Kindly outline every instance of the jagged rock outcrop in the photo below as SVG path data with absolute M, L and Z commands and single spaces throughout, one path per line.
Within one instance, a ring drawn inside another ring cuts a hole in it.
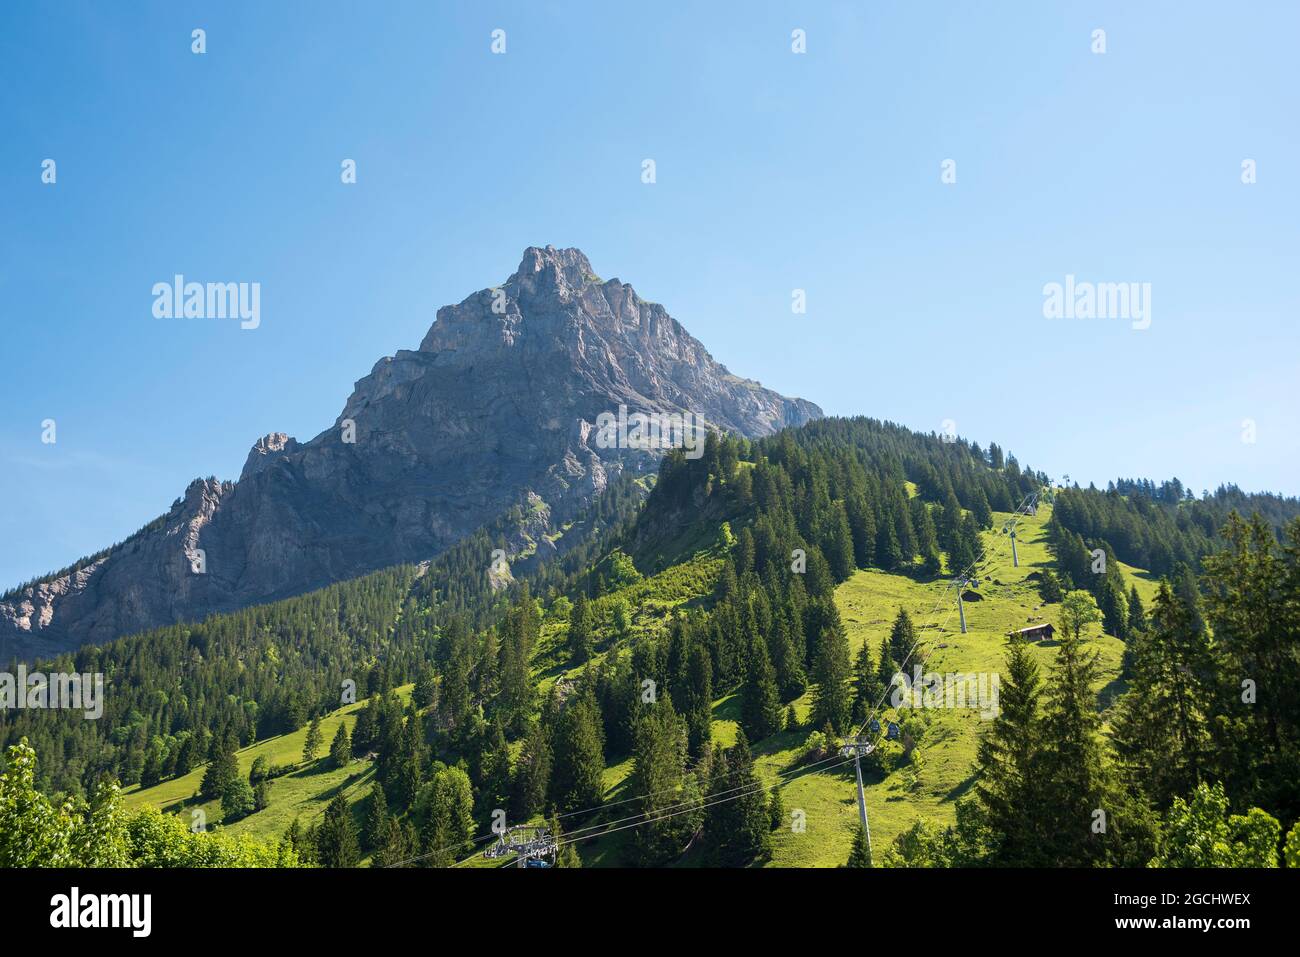
M 31 586 L 0 604 L 0 659 L 45 656 L 153 626 L 189 620 L 295 594 L 396 563 L 426 561 L 513 505 L 522 504 L 560 524 L 593 498 L 621 468 L 651 470 L 662 452 L 596 441 L 599 417 L 625 406 L 629 413 L 693 414 L 709 426 L 756 437 L 821 416 L 820 408 L 802 399 L 789 399 L 730 373 L 660 305 L 646 301 L 617 279 L 602 282 L 579 250 L 530 247 L 510 279 L 441 310 L 419 348 L 381 359 L 355 387 L 334 425 L 306 443 L 276 432 L 255 442 L 237 483 L 196 479 L 162 519 L 77 572 Z

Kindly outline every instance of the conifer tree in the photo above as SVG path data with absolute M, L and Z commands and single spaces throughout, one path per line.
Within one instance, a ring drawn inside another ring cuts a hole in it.
M 892 625 L 889 638 L 891 658 L 902 667 L 906 664 L 911 664 L 916 641 L 915 629 L 910 616 L 901 606 Z
M 233 750 L 223 740 L 219 745 L 214 738 L 214 755 L 202 779 L 200 786 L 200 796 L 206 801 L 220 798 L 239 775 L 238 763 Z
M 563 813 L 599 806 L 603 800 L 604 746 L 599 709 L 589 689 L 582 693 L 562 712 L 555 732 L 553 766 L 550 801 Z
M 516 733 L 522 732 L 533 706 L 534 692 L 530 663 L 533 649 L 540 633 L 540 613 L 526 581 L 518 597 L 509 607 L 502 623 L 499 649 L 495 657 L 497 665 L 497 699 L 492 712 L 502 718 L 507 728 Z M 485 654 L 485 663 L 490 665 L 493 656 Z M 485 691 L 485 696 L 491 697 L 491 691 Z
M 873 867 L 871 853 L 866 840 L 865 833 L 861 827 L 855 827 L 853 840 L 847 866 L 854 869 Z
M 330 763 L 335 768 L 345 768 L 351 759 L 351 742 L 344 722 L 340 721 L 330 749 Z
M 742 687 L 741 724 L 749 738 L 756 741 L 761 740 L 779 731 L 781 726 L 781 710 L 774 670 L 769 659 L 765 641 L 758 637 L 751 639 L 744 686 Z
M 281 846 L 293 851 L 304 865 L 312 865 L 316 863 L 316 849 L 314 840 L 310 840 L 306 831 L 302 827 L 299 819 L 296 815 L 282 837 Z
M 784 825 L 785 813 L 783 800 L 780 786 L 774 786 L 771 790 L 771 795 L 768 807 L 769 824 L 772 831 L 776 831 Z
M 515 820 L 526 820 L 544 809 L 551 771 L 552 758 L 549 737 L 539 721 L 532 725 L 521 746 L 514 779 L 511 809 Z
M 869 567 L 875 559 L 876 527 L 874 515 L 871 508 L 864 497 L 855 495 L 846 500 L 846 511 L 853 543 L 854 563 L 859 568 Z
M 938 541 L 941 548 L 951 554 L 958 545 L 963 513 L 953 490 L 949 486 L 937 525 Z M 955 574 L 961 569 L 950 567 L 950 571 Z
M 887 519 L 878 524 L 875 557 L 875 564 L 879 567 L 886 570 L 895 570 L 901 566 L 905 558 L 899 543 L 895 525 Z
M 1122 579 L 1118 580 L 1108 575 L 1101 585 L 1098 605 L 1102 615 L 1104 632 L 1124 641 L 1128 640 L 1128 605 L 1122 587 Z
M 685 724 L 675 711 L 669 694 L 664 694 L 653 704 L 644 706 L 637 722 L 632 792 L 642 796 L 640 803 L 644 823 L 633 832 L 634 851 L 641 866 L 654 866 L 665 863 L 679 855 L 698 823 L 695 812 L 687 812 L 694 800 L 687 792 L 686 756 L 687 740 Z
M 303 763 L 310 763 L 315 760 L 322 744 L 322 737 L 319 716 L 314 716 L 305 739 L 303 751 Z
M 366 804 L 362 835 L 364 845 L 375 850 L 381 848 L 387 839 L 390 818 L 383 788 L 376 782 L 371 788 Z
M 339 794 L 329 804 L 316 835 L 317 859 L 322 867 L 335 868 L 355 867 L 360 859 L 360 850 L 351 810 L 344 795 Z
M 577 664 L 583 664 L 590 659 L 592 652 L 592 629 L 589 604 L 584 593 L 579 591 L 570 614 L 570 620 L 568 632 L 568 644 L 572 659 Z
M 959 526 L 954 543 L 949 553 L 949 573 L 955 576 L 967 571 L 974 565 L 980 554 L 980 544 L 978 526 L 973 516 L 968 514 L 964 517 Z
M 870 711 L 882 699 L 884 688 L 879 681 L 877 666 L 871 656 L 869 642 L 864 641 L 855 659 L 854 670 L 855 681 L 852 720 L 855 725 L 865 722 Z
M 1147 618 L 1145 608 L 1135 583 L 1130 590 L 1128 598 L 1128 631 L 1130 635 L 1147 630 Z
M 726 793 L 730 799 L 725 801 L 713 801 L 706 809 L 705 833 L 711 859 L 720 866 L 742 866 L 770 854 L 772 844 L 769 807 L 765 791 L 756 775 L 747 740 L 742 730 L 738 734 L 736 744 L 714 758 L 707 787 L 710 794 Z
M 1044 569 L 1041 575 L 1039 586 L 1040 597 L 1043 603 L 1056 603 L 1062 600 L 1063 594 L 1060 582 L 1056 574 L 1050 569 Z
M 416 702 L 417 707 L 424 709 L 432 706 L 436 700 L 437 683 L 436 674 L 432 666 L 426 663 L 418 671 L 411 699 Z
M 712 666 L 708 651 L 700 641 L 692 644 L 687 656 L 686 677 L 684 699 L 685 719 L 688 736 L 688 753 L 693 756 L 700 755 L 711 736 L 712 718 Z
M 982 736 L 977 750 L 975 793 L 989 837 L 989 862 L 1001 866 L 1032 866 L 1043 861 L 1043 829 L 1039 821 L 1044 812 L 1039 767 L 1043 733 L 1040 706 L 1043 685 L 1038 666 L 1025 641 L 1016 638 L 1007 653 L 1005 675 L 999 690 L 999 712 Z
M 823 611 L 823 623 L 814 675 L 816 686 L 813 705 L 812 722 L 814 726 L 828 722 L 837 733 L 847 729 L 851 709 L 848 682 L 851 674 L 847 636 L 834 603 L 828 601 Z
M 481 764 L 481 778 L 477 792 L 481 817 L 490 816 L 494 810 L 507 808 L 511 795 L 511 753 L 499 715 L 489 727 L 484 741 Z
M 1046 690 L 1039 770 L 1043 787 L 1042 808 L 1049 811 L 1042 847 L 1059 866 L 1086 866 L 1103 861 L 1107 848 L 1093 829 L 1096 811 L 1113 807 L 1100 732 L 1102 719 L 1097 708 L 1096 691 L 1100 681 L 1099 652 L 1086 650 L 1072 628 L 1062 639 Z
M 832 507 L 827 522 L 827 526 L 823 549 L 836 581 L 843 582 L 849 578 L 856 566 L 853 540 L 846 511 L 842 502 L 836 502 Z
M 399 818 L 388 816 L 384 822 L 383 828 L 374 846 L 371 867 L 381 868 L 411 866 L 417 854 L 418 842 L 418 834 L 414 832 L 409 822 L 403 823 Z
M 771 642 L 772 659 L 776 673 L 779 696 L 783 701 L 788 701 L 802 696 L 806 689 L 807 681 L 802 652 L 804 648 L 802 640 L 796 644 L 795 630 L 786 614 L 778 607 Z
M 883 694 L 892 687 L 895 676 L 902 666 L 901 662 L 894 660 L 891 641 L 889 635 L 882 638 L 878 656 L 877 674 L 878 686 Z
M 1225 546 L 1204 560 L 1206 592 L 1205 612 L 1224 661 L 1218 683 L 1216 726 L 1218 759 L 1234 786 L 1233 803 L 1257 805 L 1287 822 L 1300 817 L 1300 794 L 1294 783 L 1300 780 L 1300 641 L 1300 532 L 1300 518 L 1287 525 L 1281 549 L 1271 528 L 1256 514 L 1248 521 L 1233 513 L 1221 532 Z M 1188 633 L 1201 634 L 1199 600 L 1194 588 L 1182 587 L 1175 581 L 1172 588 L 1186 610 Z
M 1128 783 L 1144 791 L 1157 807 L 1168 807 L 1175 797 L 1187 796 L 1202 779 L 1210 759 L 1210 735 L 1206 704 L 1214 698 L 1213 685 L 1206 683 L 1214 669 L 1213 653 L 1206 633 L 1196 631 L 1194 615 L 1174 594 L 1166 581 L 1161 582 L 1153 607 L 1149 630 L 1135 633 L 1130 640 L 1133 666 L 1128 692 L 1119 700 L 1113 725 L 1115 745 Z

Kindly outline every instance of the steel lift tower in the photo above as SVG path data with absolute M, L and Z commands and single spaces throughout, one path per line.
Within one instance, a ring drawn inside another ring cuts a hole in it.
M 858 805 L 868 853 L 871 853 L 871 841 L 860 761 L 862 756 L 870 754 L 875 749 L 875 744 L 866 736 L 856 736 L 847 740 L 840 750 L 841 754 L 845 756 L 853 755 L 856 775 Z
M 488 859 L 504 858 L 512 854 L 517 855 L 516 867 L 553 867 L 558 846 L 549 828 L 544 826 L 518 825 L 509 828 L 499 835 L 497 842 L 484 850 L 484 857 Z

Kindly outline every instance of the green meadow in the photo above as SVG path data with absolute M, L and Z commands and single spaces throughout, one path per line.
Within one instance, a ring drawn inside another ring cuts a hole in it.
M 321 720 L 323 743 L 319 757 L 309 765 L 301 766 L 308 728 L 260 741 L 236 753 L 242 775 L 246 776 L 255 760 L 261 755 L 272 766 L 293 766 L 293 770 L 271 781 L 270 806 L 227 825 L 222 823 L 220 800 L 200 801 L 197 797 L 206 765 L 195 768 L 188 774 L 143 790 L 135 785 L 124 790 L 124 803 L 131 808 L 151 804 L 168 813 L 174 813 L 191 823 L 194 810 L 202 810 L 208 828 L 218 824 L 233 834 L 246 834 L 261 839 L 279 839 L 297 816 L 304 828 L 322 816 L 328 803 L 342 790 L 354 803 L 367 793 L 369 780 L 374 775 L 371 763 L 363 759 L 355 759 L 345 768 L 331 768 L 327 748 L 341 721 L 351 735 L 356 719 L 356 713 L 365 703 L 361 702 L 342 707 Z M 408 701 L 413 685 L 406 685 L 396 690 L 404 703 Z
M 955 600 L 946 576 L 931 580 L 862 569 L 838 587 L 836 597 L 853 655 L 866 642 L 874 659 L 900 608 L 910 613 L 922 646 L 907 670 L 919 660 L 925 672 L 972 674 L 1001 672 L 1010 632 L 1042 621 L 1058 625 L 1058 606 L 1041 603 L 1035 575 L 1051 565 L 1043 531 L 1051 510 L 1044 505 L 1035 516 L 1020 516 L 1017 543 L 1019 567 L 1012 566 L 1010 539 L 999 531 L 1012 515 L 996 513 L 993 531 L 984 532 L 985 555 L 971 599 L 966 602 L 967 634 L 961 634 Z M 832 763 L 809 769 L 803 760 L 812 692 L 793 703 L 801 726 L 752 744 L 758 771 L 767 786 L 780 787 L 787 821 L 775 834 L 771 867 L 834 867 L 846 861 L 858 815 L 852 762 Z M 924 708 L 920 716 L 928 725 L 919 743 L 922 760 L 883 777 L 873 772 L 866 775 L 866 800 L 876 856 L 919 818 L 944 825 L 954 820 L 956 802 L 970 789 L 979 734 L 986 721 L 977 709 Z M 245 775 L 256 757 L 294 769 L 271 782 L 271 806 L 229 825 L 229 831 L 268 839 L 280 836 L 296 816 L 306 827 L 340 791 L 356 802 L 365 796 L 373 771 L 367 760 L 355 760 L 345 769 L 331 769 L 326 757 L 300 767 L 306 728 L 243 748 L 237 755 Z M 592 604 L 602 641 L 597 645 L 596 660 L 628 641 L 661 633 L 674 610 L 707 599 L 721 567 L 720 546 L 697 534 L 691 557 L 599 598 Z M 586 866 L 622 865 L 637 804 L 628 787 L 633 761 L 626 759 L 605 769 L 606 806 L 599 815 L 578 815 L 563 824 L 569 832 L 601 822 L 612 833 L 583 840 L 578 846 Z M 221 821 L 219 801 L 200 803 L 196 798 L 204 768 L 146 790 L 130 787 L 124 796 L 130 807 L 150 803 L 187 818 L 201 808 L 210 826 Z M 546 616 L 534 657 L 534 672 L 543 694 L 551 684 L 578 676 L 568 659 L 565 622 Z M 1118 689 L 1123 643 L 1093 627 L 1088 643 L 1100 653 L 1105 680 L 1101 701 L 1109 701 Z M 739 705 L 735 694 L 715 701 L 713 738 L 720 746 L 735 743 Z M 322 721 L 322 736 L 327 745 L 340 721 L 351 729 L 360 703 L 337 710 Z M 1157 585 L 1144 570 L 1120 566 L 1148 604 Z M 610 622 L 615 604 L 623 603 L 629 612 L 627 633 L 614 636 Z M 1052 665 L 1056 643 L 1049 641 L 1031 646 L 1045 671 Z M 882 722 L 898 716 L 887 699 L 877 715 Z M 680 862 L 684 867 L 699 863 L 689 849 Z M 410 685 L 398 692 L 409 699 Z

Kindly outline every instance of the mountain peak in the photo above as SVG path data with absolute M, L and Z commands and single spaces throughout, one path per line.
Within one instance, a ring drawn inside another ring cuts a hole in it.
M 558 249 L 550 244 L 544 247 L 530 246 L 524 250 L 519 267 L 511 278 L 518 279 L 534 276 L 539 273 L 548 273 L 552 275 L 561 275 L 572 285 L 582 285 L 597 279 L 590 262 L 584 253 L 576 248 L 568 248 Z
M 299 445 L 295 439 L 282 432 L 272 432 L 258 439 L 250 450 L 241 474 L 241 480 L 264 469 L 278 456 L 295 451 Z
M 0 604 L 0 658 L 35 657 L 147 628 L 275 600 L 391 565 L 429 560 L 525 501 L 528 515 L 545 516 L 528 533 L 536 542 L 572 520 L 623 470 L 653 470 L 663 449 L 602 444 L 596 425 L 601 416 L 630 412 L 679 417 L 701 426 L 757 438 L 820 417 L 821 409 L 802 399 L 789 399 L 729 372 L 662 305 L 642 299 L 625 282 L 598 280 L 587 257 L 577 248 L 527 247 L 518 270 L 508 280 L 441 309 L 419 349 L 381 359 L 355 387 L 333 427 L 302 443 L 278 431 L 256 440 L 238 482 L 196 481 L 159 526 L 112 551 L 85 576 L 62 577 L 38 613 L 38 596 Z

